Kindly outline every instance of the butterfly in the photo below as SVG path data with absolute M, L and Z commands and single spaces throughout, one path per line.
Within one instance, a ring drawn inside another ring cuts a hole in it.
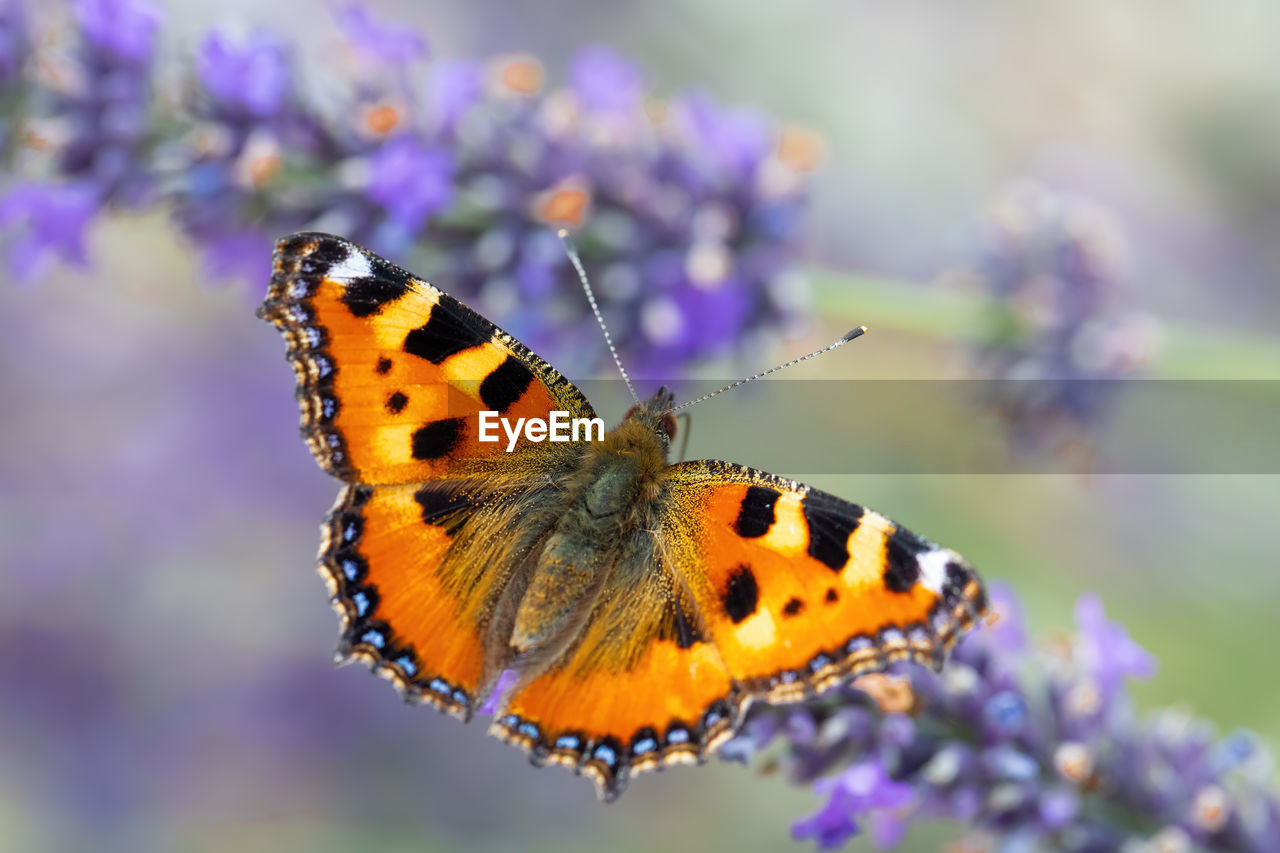
M 342 624 L 338 661 L 363 661 L 406 696 L 467 721 L 494 695 L 500 698 L 489 732 L 525 750 L 535 764 L 559 763 L 591 778 L 601 799 L 615 799 L 634 773 L 703 760 L 734 734 L 749 703 L 801 701 L 860 674 L 907 658 L 941 668 L 947 649 L 987 611 L 985 587 L 965 560 L 864 507 L 782 477 L 723 461 L 667 461 L 675 426 L 671 393 L 663 388 L 631 410 L 617 427 L 599 436 L 586 429 L 568 441 L 540 440 L 527 429 L 511 440 L 483 440 L 482 413 L 509 419 L 594 419 L 595 411 L 579 389 L 520 342 L 442 291 L 344 238 L 299 232 L 277 243 L 268 295 L 257 313 L 281 330 L 296 377 L 303 438 L 322 468 L 345 483 L 323 526 L 319 565 Z M 515 685 L 494 693 L 505 672 L 515 674 Z

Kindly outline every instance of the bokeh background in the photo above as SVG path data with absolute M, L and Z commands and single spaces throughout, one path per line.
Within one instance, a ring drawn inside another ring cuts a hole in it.
M 292 383 L 278 335 L 252 315 L 266 282 L 214 279 L 163 214 L 142 212 L 101 219 L 89 230 L 90 266 L 55 266 L 34 280 L 0 285 L 0 803 L 0 850 L 582 850 L 789 849 L 788 824 L 817 805 L 817 797 L 780 777 L 721 762 L 637 778 L 619 803 L 599 806 L 587 783 L 559 770 L 534 770 L 517 751 L 425 708 L 407 707 L 363 670 L 330 666 L 337 625 L 311 566 L 319 521 L 337 490 L 298 441 Z M 419 27 L 435 57 L 475 59 L 519 50 L 537 56 L 554 83 L 581 46 L 605 43 L 636 62 L 658 94 L 693 88 L 809 129 L 823 141 L 800 242 L 815 300 L 809 333 L 745 362 L 697 367 L 705 384 L 822 345 L 858 321 L 874 332 L 851 347 L 794 370 L 792 379 L 946 379 L 972 375 L 988 292 L 969 286 L 1011 188 L 1033 184 L 1104 212 L 1116 248 L 1114 302 L 1145 319 L 1136 375 L 1192 379 L 1280 379 L 1280 109 L 1280 62 L 1274 48 L 1280 8 L 1267 0 L 1073 3 L 795 2 L 374 2 L 371 12 Z M 1228 730 L 1244 726 L 1280 743 L 1280 686 L 1273 656 L 1280 591 L 1274 532 L 1280 484 L 1276 469 L 1252 473 L 1096 474 L 1074 454 L 1037 473 L 898 473 L 847 459 L 897 458 L 920 435 L 908 409 L 882 434 L 843 440 L 860 411 L 833 380 L 825 403 L 800 412 L 771 403 L 768 385 L 696 409 L 689 455 L 723 457 L 792 475 L 881 511 L 966 554 L 987 578 L 1007 581 L 1024 599 L 1032 632 L 1047 642 L 1069 627 L 1073 599 L 1091 589 L 1161 663 L 1158 675 L 1135 690 L 1142 708 L 1178 704 Z M 264 28 L 321 57 L 337 37 L 333 21 L 316 4 L 231 1 L 215 4 L 163 3 L 162 39 L 179 56 L 215 24 Z M 752 446 L 753 425 L 770 421 L 833 450 L 829 470 L 789 470 L 773 441 Z M 956 827 L 917 828 L 903 849 L 939 850 Z M 1233 442 L 1230 423 L 1203 444 Z M 598 406 L 611 419 L 623 412 L 618 398 Z M 957 404 L 956 420 L 989 417 Z

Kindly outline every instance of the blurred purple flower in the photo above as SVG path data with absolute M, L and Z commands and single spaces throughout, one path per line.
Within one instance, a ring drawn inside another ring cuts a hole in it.
M 412 136 L 401 136 L 388 141 L 370 156 L 370 177 L 366 191 L 370 199 L 382 206 L 391 218 L 408 233 L 416 232 L 430 216 L 443 210 L 451 203 L 454 194 L 453 183 L 455 163 L 453 155 L 445 149 L 428 146 Z
M 144 0 L 74 0 L 73 7 L 83 35 L 88 44 L 105 52 L 121 62 L 141 64 L 149 63 L 154 53 L 156 34 L 160 21 L 159 9 Z
M 204 88 L 222 107 L 242 110 L 251 118 L 265 118 L 275 115 L 280 111 L 291 91 L 291 73 L 283 45 L 273 36 L 263 33 L 254 33 L 242 39 L 215 32 L 205 37 L 198 50 L 196 61 L 197 75 Z
M 704 93 L 695 92 L 677 99 L 673 106 L 673 111 L 678 121 L 686 128 L 693 155 L 704 157 L 713 167 L 713 172 L 704 176 L 707 180 L 740 182 L 749 186 L 756 178 L 756 171 L 770 150 L 771 136 L 763 116 L 755 110 L 744 108 L 725 108 Z
M 1102 424 L 1111 408 L 1115 385 L 1104 381 L 1138 375 L 1158 347 L 1159 328 L 1147 317 L 1120 311 L 1121 284 L 1128 261 L 1125 237 L 1117 220 L 1101 207 L 1030 184 L 1022 184 L 1008 191 L 985 224 L 975 254 L 959 277 L 973 281 L 991 297 L 985 335 L 975 355 L 977 373 L 995 382 L 982 383 L 982 394 L 1009 427 L 1014 447 L 1021 452 L 1087 450 L 1090 432 Z
M 898 810 L 910 804 L 915 796 L 912 786 L 893 780 L 879 760 L 869 760 L 853 764 L 834 777 L 820 780 L 813 785 L 816 793 L 829 796 L 826 804 L 815 814 L 793 824 L 792 835 L 797 841 L 815 837 L 819 849 L 834 849 L 839 847 L 860 830 L 853 816 L 885 810 Z
M 435 66 L 430 81 L 431 102 L 438 122 L 445 127 L 452 126 L 466 109 L 478 102 L 484 91 L 485 79 L 485 70 L 480 63 L 460 60 L 444 60 Z
M 989 595 L 992 610 L 997 616 L 995 622 L 987 627 L 986 635 L 998 648 L 1010 653 L 1024 652 L 1028 644 L 1024 616 L 1021 604 L 1009 585 L 994 581 L 989 587 Z
M 218 278 L 269 276 L 271 271 L 271 253 L 274 237 L 256 229 L 213 229 L 205 232 L 201 239 L 201 253 L 206 269 L 211 276 Z
M 791 830 L 792 838 L 799 841 L 814 839 L 818 850 L 838 849 L 850 838 L 859 832 L 859 827 L 852 817 L 852 809 L 846 808 L 844 803 L 833 797 L 828 800 L 818 812 L 793 824 Z
M 52 145 L 48 171 L 60 182 L 94 187 L 99 209 L 165 204 L 216 275 L 260 267 L 241 258 L 263 235 L 314 227 L 343 234 L 397 260 L 429 241 L 429 275 L 495 318 L 568 373 L 587 373 L 608 359 L 604 347 L 589 351 L 564 343 L 595 325 L 551 229 L 572 225 L 620 350 L 638 375 L 673 380 L 692 362 L 741 355 L 802 326 L 807 292 L 794 264 L 806 193 L 803 168 L 775 153 L 775 129 L 752 111 L 721 108 L 705 95 L 676 97 L 661 123 L 650 118 L 641 71 L 607 48 L 593 46 L 572 59 L 568 88 L 544 91 L 543 71 L 535 59 L 517 54 L 483 62 L 438 63 L 422 88 L 404 65 L 426 54 L 425 41 L 409 28 L 377 22 L 359 5 L 339 10 L 339 24 L 360 55 L 379 60 L 350 67 L 351 86 L 309 89 L 287 43 L 260 33 L 238 40 L 218 32 L 201 41 L 178 110 L 154 107 L 156 13 L 130 0 L 84 0 L 72 38 L 76 76 L 95 83 L 78 88 L 22 78 L 20 97 L 0 100 L 0 121 L 12 128 L 17 104 L 36 104 L 33 115 L 68 131 Z M 14 260 L 33 254 L 19 244 Z
M 1113 695 L 1124 683 L 1127 678 L 1149 678 L 1157 672 L 1156 659 L 1135 642 L 1128 634 L 1123 625 L 1106 620 L 1102 602 L 1097 595 L 1082 595 L 1075 605 L 1075 617 L 1079 639 L 1077 648 L 1083 666 L 1094 678 L 1105 696 Z
M 26 14 L 20 0 L 1 0 L 0 5 L 0 88 L 9 85 L 14 77 L 20 72 L 29 48 Z
M 570 87 L 587 110 L 602 113 L 631 111 L 641 107 L 645 92 L 645 80 L 639 68 L 626 60 L 610 48 L 600 45 L 594 45 L 581 49 L 570 63 L 568 75 Z
M 359 4 L 349 4 L 336 12 L 336 21 L 346 39 L 364 59 L 372 62 L 400 65 L 427 55 L 427 42 L 413 27 L 379 21 L 373 18 L 365 7 Z
M 1022 640 L 1016 600 L 1007 589 L 992 589 L 1004 636 L 993 629 L 966 634 L 939 675 L 913 664 L 898 665 L 895 675 L 869 677 L 799 706 L 757 708 L 720 754 L 738 762 L 764 750 L 782 751 L 781 761 L 797 783 L 813 782 L 815 792 L 828 798 L 817 812 L 793 824 L 793 838 L 813 840 L 820 850 L 842 846 L 869 816 L 873 842 L 882 848 L 897 845 L 912 822 L 943 817 L 971 824 L 1002 850 L 1081 852 L 1158 849 L 1152 837 L 1181 833 L 1205 850 L 1265 853 L 1280 839 L 1280 800 L 1273 789 L 1274 767 L 1254 737 L 1235 733 L 1216 743 L 1208 725 L 1179 712 L 1162 712 L 1143 722 L 1132 713 L 1124 686 L 1125 676 L 1151 673 L 1155 663 L 1119 626 L 1106 622 L 1094 596 L 1083 596 L 1078 606 L 1078 646 L 1119 652 L 1113 675 L 1099 674 L 1097 661 L 1084 654 L 1065 662 L 1059 653 L 1032 649 Z M 1099 679 L 1115 678 L 1110 714 L 1078 713 L 1088 705 L 1060 699 L 1093 689 Z M 880 710 L 880 706 L 901 707 L 905 690 L 911 714 Z
M 74 55 L 82 70 L 83 84 L 50 92 L 48 98 L 53 114 L 68 134 L 56 151 L 59 178 L 95 187 L 99 204 L 136 207 L 149 200 L 154 178 L 149 149 L 151 74 L 159 16 L 154 7 L 132 0 L 86 0 L 74 4 L 79 31 L 74 42 Z
M 92 186 L 82 183 L 48 185 L 26 182 L 15 186 L 0 198 L 0 226 L 23 225 L 26 229 L 16 237 L 9 248 L 9 266 L 18 279 L 29 280 L 35 276 L 52 255 L 59 259 L 81 265 L 86 264 L 85 230 L 99 208 L 98 194 Z

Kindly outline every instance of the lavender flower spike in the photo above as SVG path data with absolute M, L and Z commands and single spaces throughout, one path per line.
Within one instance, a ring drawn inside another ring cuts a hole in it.
M 677 379 L 688 365 L 745 353 L 802 327 L 807 302 L 796 259 L 812 158 L 789 154 L 783 131 L 758 113 L 723 107 L 705 96 L 656 97 L 640 69 L 604 45 L 587 48 L 570 62 L 569 80 L 558 88 L 546 82 L 541 64 L 526 55 L 432 63 L 424 36 L 409 27 L 376 20 L 359 5 L 344 5 L 334 12 L 349 62 L 332 63 L 323 87 L 309 78 L 305 47 L 264 31 L 236 39 L 217 32 L 201 40 L 193 62 L 171 66 L 156 61 L 162 19 L 144 0 L 75 0 L 72 31 L 56 43 L 30 42 L 18 0 L 0 0 L 0 142 L 8 151 L 28 139 L 22 174 L 43 176 L 29 186 L 0 185 L 0 237 L 12 271 L 32 277 L 46 258 L 81 259 L 84 227 L 105 210 L 157 208 L 169 212 L 213 274 L 264 280 L 273 238 L 305 228 L 337 232 L 446 284 L 450 292 L 495 319 L 568 374 L 585 375 L 609 356 L 569 344 L 595 328 L 553 230 L 572 226 L 622 355 L 657 379 Z M 17 71 L 44 65 L 66 69 L 56 80 Z
M 1078 634 L 1071 658 L 1025 644 L 1016 600 L 1008 589 L 994 584 L 990 595 L 1000 617 L 993 628 L 967 635 L 941 674 L 904 663 L 895 674 L 865 677 L 825 698 L 785 709 L 759 708 L 721 754 L 736 760 L 775 749 L 795 782 L 810 783 L 826 801 L 818 811 L 792 825 L 792 836 L 829 850 L 841 846 L 870 818 L 873 840 L 881 849 L 895 846 L 912 823 L 931 818 L 957 819 L 971 826 L 972 848 L 982 850 L 1150 853 L 1164 849 L 1262 852 L 1280 849 L 1280 807 L 1272 759 L 1252 735 L 1238 732 L 1217 741 L 1208 725 L 1182 712 L 1164 711 L 1144 720 L 1134 714 L 1125 688 L 1128 678 L 1152 675 L 1156 662 L 1116 624 L 1106 621 L 1096 596 L 1083 596 L 1077 607 Z

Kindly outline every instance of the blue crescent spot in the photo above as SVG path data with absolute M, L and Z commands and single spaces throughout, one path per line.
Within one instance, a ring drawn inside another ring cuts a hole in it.
M 362 591 L 353 595 L 352 599 L 356 606 L 358 615 L 362 616 L 366 615 L 369 609 L 369 601 L 366 593 Z
M 846 645 L 846 653 L 851 654 L 870 648 L 873 645 L 870 639 L 865 636 L 860 635 L 850 639 Z
M 612 767 L 617 762 L 617 755 L 614 749 L 605 744 L 598 745 L 593 753 L 593 759 L 601 761 Z
M 675 728 L 668 732 L 667 737 L 667 743 L 672 744 L 687 743 L 690 739 L 690 732 L 681 726 L 680 728 Z
M 385 643 L 385 639 L 380 632 L 373 630 L 368 630 L 361 636 L 361 641 L 380 649 L 384 647 Z
M 395 662 L 408 676 L 414 676 L 417 672 L 417 668 L 415 663 L 409 656 L 405 655 L 396 659 Z
M 657 748 L 657 743 L 654 738 L 646 736 L 635 743 L 632 749 L 633 755 L 641 755 L 653 751 Z

